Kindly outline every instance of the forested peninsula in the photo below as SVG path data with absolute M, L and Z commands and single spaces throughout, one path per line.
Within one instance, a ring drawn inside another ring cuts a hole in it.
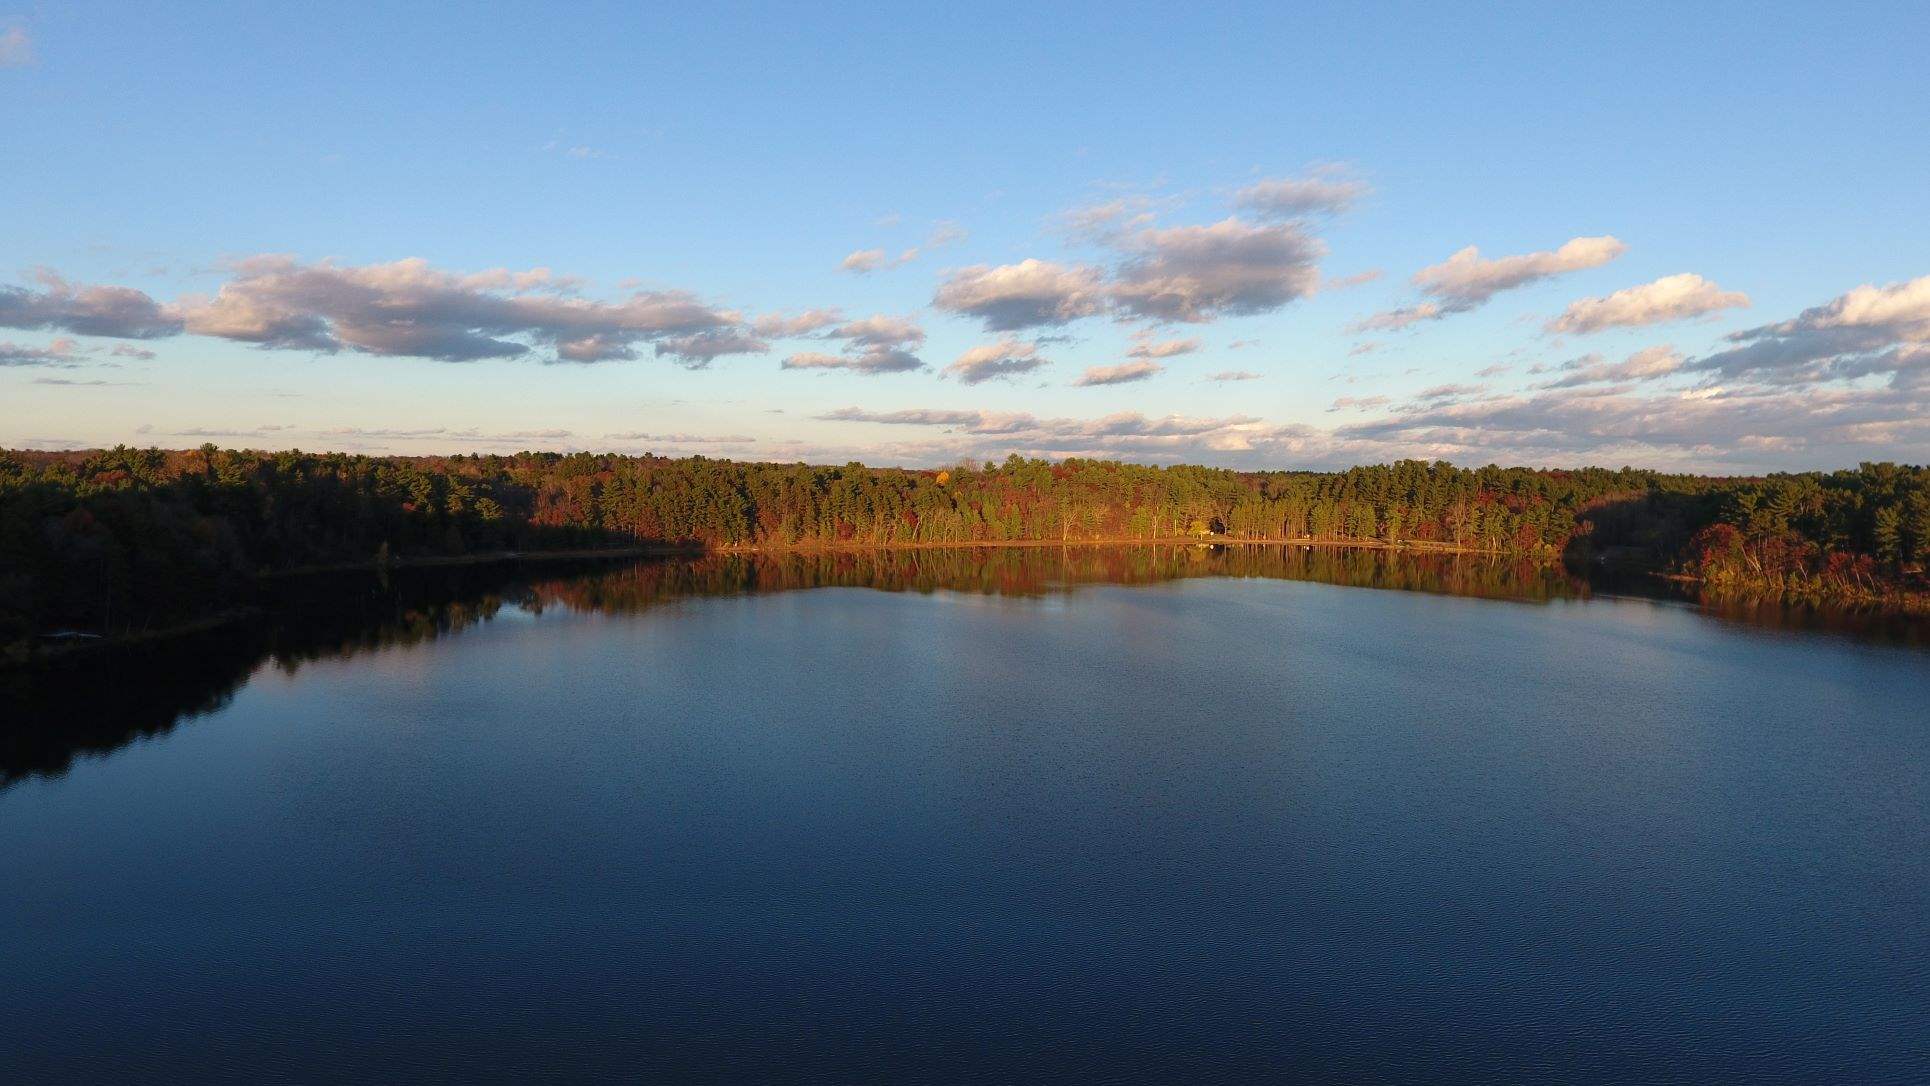
M 58 630 L 122 637 L 179 627 L 250 606 L 261 576 L 332 567 L 459 559 L 512 552 L 1118 542 L 1166 540 L 1275 541 L 1483 552 L 1692 579 L 1710 593 L 1930 612 L 1930 468 L 1879 463 L 1845 471 L 1728 478 L 1605 469 L 1458 468 L 1443 462 L 1404 461 L 1337 472 L 1267 471 L 1019 459 L 922 470 L 580 453 L 409 457 L 226 450 L 210 445 L 187 451 L 126 448 L 85 452 L 0 451 L 0 645 L 20 649 Z

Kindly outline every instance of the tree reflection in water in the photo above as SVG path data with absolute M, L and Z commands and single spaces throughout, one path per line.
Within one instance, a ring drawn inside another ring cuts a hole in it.
M 222 708 L 264 666 L 290 675 L 311 661 L 343 658 L 436 640 L 491 620 L 506 607 L 631 615 L 679 599 L 846 587 L 901 592 L 1042 596 L 1092 585 L 1147 585 L 1199 577 L 1263 578 L 1533 602 L 1585 599 L 1595 590 L 1561 567 L 1484 555 L 1455 555 L 1296 545 L 1233 546 L 985 547 L 715 554 L 698 558 L 451 567 L 301 578 L 278 583 L 266 616 L 190 636 L 102 653 L 39 672 L 0 675 L 0 789 L 33 776 L 60 776 L 78 756 L 100 756 Z M 1714 618 L 1770 629 L 1833 631 L 1930 645 L 1923 621 L 1733 602 L 1702 606 Z M 1659 584 L 1637 586 L 1646 594 L 1657 594 Z

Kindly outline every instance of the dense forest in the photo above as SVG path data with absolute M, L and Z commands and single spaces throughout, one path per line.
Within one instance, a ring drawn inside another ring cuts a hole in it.
M 1869 463 L 1855 470 L 1730 480 L 1625 469 L 1534 470 L 1409 461 L 1337 472 L 1251 472 L 1082 460 L 1055 462 L 1020 459 L 924 470 L 553 453 L 419 458 L 223 450 L 210 445 L 191 451 L 121 448 L 85 453 L 0 452 L 0 645 L 62 628 L 119 635 L 166 628 L 255 602 L 260 575 L 346 564 L 383 564 L 484 553 L 659 545 L 714 549 L 1164 539 L 1289 540 L 1478 551 L 1585 565 L 1677 573 L 1730 593 L 1919 605 L 1930 544 L 1930 469 Z

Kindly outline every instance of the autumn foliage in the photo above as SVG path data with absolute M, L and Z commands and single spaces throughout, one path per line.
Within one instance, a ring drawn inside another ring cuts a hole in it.
M 0 452 L 0 644 L 62 627 L 121 634 L 164 627 L 247 602 L 259 574 L 316 567 L 502 551 L 673 544 L 715 549 L 1201 538 L 1306 541 L 1480 551 L 1540 559 L 1635 554 L 1650 568 L 1674 568 L 1723 589 L 1865 598 L 1917 584 L 1930 542 L 1930 471 L 1884 464 L 1844 472 L 1736 480 L 1606 469 L 1538 470 L 1405 461 L 1333 472 L 1244 472 L 1189 466 L 1156 467 L 1092 460 L 961 463 L 940 471 L 586 454 L 524 453 L 513 456 L 392 457 L 225 450 L 208 446 L 188 451 L 119 448 L 89 453 Z

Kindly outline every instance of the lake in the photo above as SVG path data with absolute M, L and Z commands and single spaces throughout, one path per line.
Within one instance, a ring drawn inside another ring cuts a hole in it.
M 1924 1082 L 1930 1067 L 1930 661 L 1920 628 L 1761 609 L 1725 613 L 1674 600 L 1604 596 L 1558 571 L 1488 560 L 1274 547 L 918 551 L 415 572 L 287 584 L 281 617 L 8 687 L 0 779 L 0 1080 L 261 1081 L 265 1079 L 1165 1080 Z

